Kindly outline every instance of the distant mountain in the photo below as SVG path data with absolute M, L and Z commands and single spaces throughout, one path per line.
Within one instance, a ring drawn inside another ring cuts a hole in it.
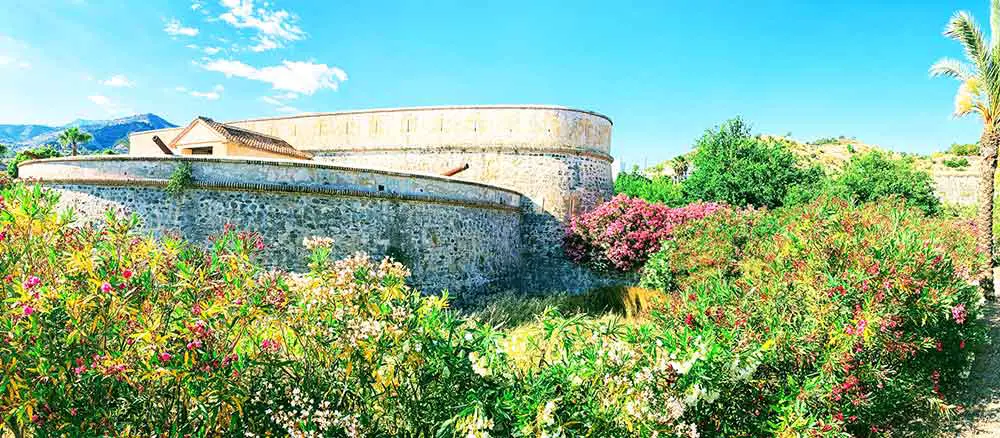
M 77 127 L 93 136 L 94 140 L 81 146 L 82 152 L 94 152 L 114 148 L 124 153 L 123 147 L 127 149 L 127 138 L 130 133 L 134 132 L 176 127 L 177 126 L 154 114 L 142 114 L 113 120 L 85 120 L 79 119 L 62 126 L 55 127 L 40 125 L 0 125 L 0 143 L 13 145 L 15 149 L 19 149 L 57 143 L 59 134 L 65 129 L 71 127 Z

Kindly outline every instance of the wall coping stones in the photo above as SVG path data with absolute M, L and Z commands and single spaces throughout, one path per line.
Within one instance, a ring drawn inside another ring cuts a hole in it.
M 153 187 L 165 187 L 173 165 L 185 162 L 191 163 L 195 172 L 194 187 L 208 189 L 322 194 L 338 196 L 365 197 L 438 203 L 505 210 L 516 210 L 520 208 L 521 194 L 512 190 L 486 184 L 433 175 L 335 165 L 301 160 L 199 157 L 78 156 L 25 161 L 18 166 L 22 177 L 46 184 L 76 184 L 113 186 L 138 185 Z M 316 178 L 301 179 L 303 175 L 295 173 L 295 169 L 315 169 L 323 172 Z M 288 173 L 270 174 L 274 169 L 289 169 Z M 115 168 L 116 163 L 135 167 Z M 204 170 L 205 177 L 199 179 L 199 170 Z M 384 183 L 377 177 L 386 177 Z
M 436 153 L 499 153 L 519 155 L 531 154 L 583 156 L 613 163 L 615 159 L 609 154 L 591 150 L 567 148 L 517 147 L 495 146 L 480 146 L 429 148 L 397 146 L 395 147 L 318 149 L 312 151 L 320 157 L 350 154 L 407 153 L 431 154 Z

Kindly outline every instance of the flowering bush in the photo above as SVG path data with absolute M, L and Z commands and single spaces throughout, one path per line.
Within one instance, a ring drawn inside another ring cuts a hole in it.
M 706 203 L 695 203 L 681 208 L 672 208 L 659 204 L 652 204 L 642 199 L 619 195 L 589 212 L 573 218 L 570 223 L 564 241 L 565 252 L 570 259 L 579 263 L 586 263 L 599 270 L 627 272 L 635 271 L 644 264 L 650 255 L 658 251 L 663 240 L 669 237 L 674 227 L 691 220 L 702 218 L 724 207 L 718 204 Z
M 697 336 L 721 347 L 722 354 L 705 360 L 714 370 L 699 384 L 720 391 L 719 401 L 702 407 L 698 424 L 704 430 L 714 429 L 721 435 L 756 435 L 774 432 L 783 436 L 848 433 L 852 435 L 887 433 L 913 423 L 914 418 L 928 421 L 952 409 L 947 394 L 959 384 L 984 333 L 978 318 L 982 294 L 970 283 L 985 261 L 975 250 L 974 235 L 967 226 L 930 218 L 898 199 L 855 207 L 837 199 L 820 199 L 804 206 L 767 213 L 756 211 L 728 211 L 676 228 L 674 236 L 651 260 L 643 274 L 643 284 L 668 289 L 671 296 L 659 324 L 679 331 L 678 336 Z
M 331 260 L 330 239 L 308 237 L 303 243 L 313 249 L 308 274 L 264 271 L 258 261 L 265 237 L 225 227 L 206 249 L 169 236 L 157 239 L 135 233 L 139 218 L 108 214 L 103 226 L 72 227 L 73 214 L 55 212 L 56 194 L 18 183 L 0 190 L 0 433 L 11 429 L 15 435 L 300 436 L 516 436 L 724 436 L 864 434 L 899 427 L 917 414 L 948 408 L 944 400 L 980 339 L 978 295 L 963 277 L 979 268 L 966 231 L 887 203 L 855 208 L 833 202 L 775 214 L 724 211 L 677 228 L 670 246 L 687 255 L 719 233 L 735 236 L 708 257 L 725 263 L 673 261 L 665 251 L 657 255 L 675 285 L 652 312 L 627 322 L 615 317 L 563 316 L 552 310 L 541 313 L 535 322 L 503 331 L 449 311 L 446 296 L 423 296 L 406 286 L 407 269 L 398 263 L 357 255 L 344 260 Z
M 683 412 L 665 352 L 650 355 L 652 344 L 619 340 L 620 327 L 545 315 L 546 336 L 524 340 L 460 318 L 447 309 L 445 296 L 423 296 L 406 286 L 407 269 L 391 260 L 376 262 L 361 254 L 344 260 L 330 260 L 329 239 L 309 238 L 304 243 L 312 249 L 311 272 L 303 275 L 263 271 L 256 258 L 266 245 L 262 236 L 226 228 L 204 249 L 171 237 L 156 239 L 135 234 L 138 218 L 108 214 L 102 226 L 71 227 L 73 214 L 57 214 L 55 193 L 17 183 L 5 189 L 0 214 L 0 300 L 0 431 L 13 430 L 16 435 L 111 435 L 476 436 L 555 436 L 574 433 L 618 436 L 681 432 L 690 436 L 693 426 L 678 419 Z

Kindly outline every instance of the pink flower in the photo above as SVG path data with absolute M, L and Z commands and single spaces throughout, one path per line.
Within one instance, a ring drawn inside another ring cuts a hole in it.
M 279 344 L 276 340 L 266 339 L 261 341 L 261 349 L 265 352 L 271 353 L 276 352 L 281 348 Z
M 106 293 L 110 293 L 113 289 L 112 285 L 108 282 L 104 282 L 101 286 L 100 288 L 101 292 Z
M 26 304 L 23 308 L 23 312 L 24 316 L 29 316 L 34 313 L 35 309 L 31 306 Z
M 26 290 L 30 290 L 34 288 L 40 284 L 41 280 L 36 276 L 30 276 L 23 284 L 23 288 Z
M 169 353 L 165 352 L 161 352 L 157 356 L 160 362 L 165 363 L 170 361 L 172 357 L 173 356 Z
M 133 272 L 131 269 L 125 269 L 122 273 L 123 278 L 127 281 L 131 279 L 134 273 Z
M 187 344 L 187 349 L 189 350 L 193 350 L 198 349 L 202 347 L 202 345 L 201 341 L 196 339 L 192 341 Z
M 86 371 L 87 367 L 85 365 L 81 365 L 79 366 L 74 368 L 74 374 L 79 376 L 80 375 Z
M 951 310 L 952 315 L 955 321 L 959 324 L 963 324 L 965 321 L 967 316 L 965 307 L 964 302 L 963 304 L 959 304 L 953 307 Z
M 195 303 L 193 307 L 192 308 L 192 314 L 196 315 L 197 316 L 201 314 L 202 313 L 202 309 L 199 303 Z

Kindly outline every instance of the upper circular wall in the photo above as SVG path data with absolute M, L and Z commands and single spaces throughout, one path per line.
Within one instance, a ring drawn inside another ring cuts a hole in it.
M 526 105 L 505 105 L 501 106 L 465 106 L 383 109 L 324 113 L 234 121 L 225 123 L 281 138 L 298 149 L 320 154 L 352 151 L 469 149 L 492 150 L 518 149 L 530 153 L 532 149 L 556 152 L 587 153 L 610 159 L 611 119 L 597 113 L 556 106 Z M 162 155 L 151 139 L 155 135 L 168 144 L 180 131 L 181 127 L 136 133 L 130 135 L 131 155 Z
M 135 185 L 164 186 L 178 164 L 186 162 L 192 164 L 192 176 L 198 186 L 207 188 L 287 192 L 306 192 L 363 197 L 379 197 L 465 205 L 515 210 L 520 207 L 521 197 L 518 192 L 475 182 L 455 180 L 440 176 L 367 169 L 295 160 L 269 160 L 237 158 L 99 156 L 80 156 L 26 161 L 19 165 L 19 174 L 21 178 L 46 182 L 100 185 Z

